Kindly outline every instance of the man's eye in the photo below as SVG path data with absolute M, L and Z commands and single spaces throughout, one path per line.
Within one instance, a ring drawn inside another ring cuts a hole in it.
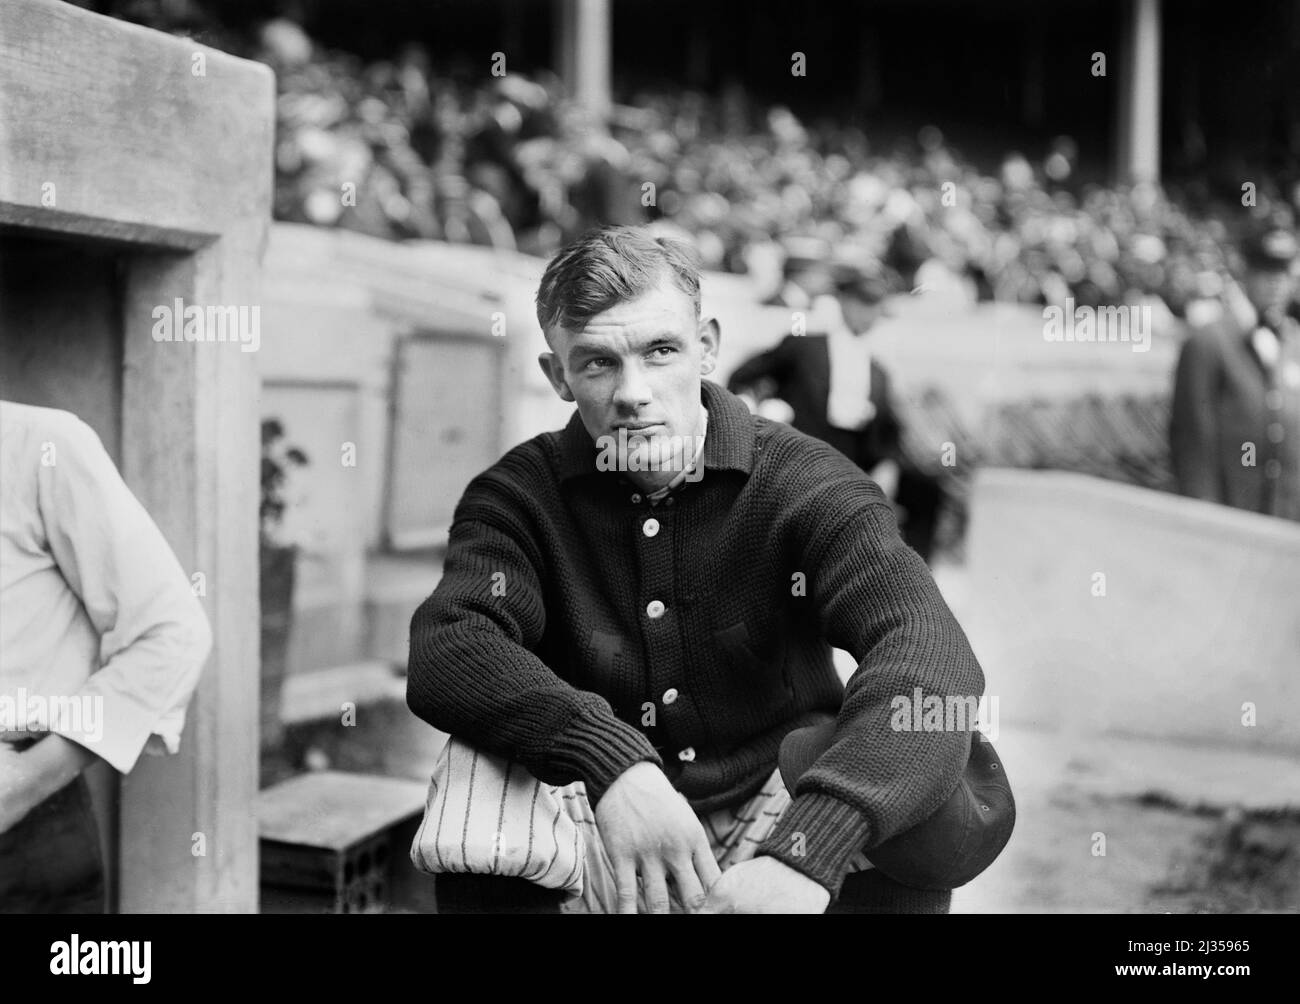
M 663 353 L 657 356 L 660 358 L 664 358 L 668 355 L 674 354 L 678 351 L 675 347 L 667 345 L 658 346 L 651 350 L 651 354 L 654 355 Z
M 595 357 L 588 360 L 584 365 L 584 369 L 591 370 L 604 368 L 612 361 L 603 357 Z

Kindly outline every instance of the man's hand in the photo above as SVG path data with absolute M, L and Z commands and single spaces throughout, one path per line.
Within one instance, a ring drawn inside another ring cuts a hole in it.
M 701 913 L 721 913 L 770 914 L 774 913 L 807 914 L 824 913 L 830 901 L 830 892 L 823 886 L 773 857 L 761 856 L 737 864 L 725 871 L 709 892 Z
M 647 904 L 653 913 L 669 913 L 667 878 L 671 874 L 682 902 L 690 911 L 699 907 L 720 873 L 702 826 L 684 797 L 673 788 L 659 767 L 649 762 L 640 762 L 625 770 L 607 790 L 596 806 L 597 826 L 613 868 L 617 885 L 619 914 L 637 913 L 637 875 L 641 877 Z
M 24 752 L 17 752 L 8 742 L 0 742 L 0 834 L 7 832 L 24 819 L 35 807 L 71 782 L 96 757 L 85 748 L 57 734 L 50 734 Z

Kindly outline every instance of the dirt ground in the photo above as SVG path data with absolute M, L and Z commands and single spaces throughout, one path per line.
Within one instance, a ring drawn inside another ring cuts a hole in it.
M 1016 831 L 1003 856 L 982 877 L 954 894 L 954 913 L 1198 913 L 1293 912 L 1300 908 L 1300 822 L 1295 818 L 1180 808 L 1159 799 L 1138 797 L 1106 798 L 1062 790 L 1041 799 L 1020 797 Z M 1104 856 L 1094 853 L 1096 832 L 1105 834 Z

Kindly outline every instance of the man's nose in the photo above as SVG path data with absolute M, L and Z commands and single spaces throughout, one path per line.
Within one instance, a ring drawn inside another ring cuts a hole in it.
M 632 411 L 651 403 L 652 395 L 646 373 L 638 361 L 621 367 L 613 402 L 622 410 Z

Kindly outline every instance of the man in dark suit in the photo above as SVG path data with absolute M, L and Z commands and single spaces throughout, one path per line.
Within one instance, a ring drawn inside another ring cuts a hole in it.
M 1300 250 L 1291 232 L 1274 228 L 1255 237 L 1244 246 L 1247 268 L 1244 287 L 1256 315 L 1253 323 L 1243 324 L 1231 316 L 1190 334 L 1182 349 L 1176 371 L 1170 428 L 1172 461 L 1179 491 L 1184 495 L 1289 519 L 1300 520 L 1300 325 L 1287 313 L 1296 291 L 1294 269 Z
M 839 309 L 827 311 L 820 295 L 813 295 L 808 308 L 809 332 L 787 335 L 777 346 L 746 361 L 732 373 L 727 389 L 738 394 L 766 385 L 774 397 L 784 400 L 793 412 L 790 425 L 835 447 L 871 476 L 900 509 L 902 538 L 929 562 L 942 498 L 940 483 L 911 464 L 902 448 L 902 424 L 895 408 L 889 375 L 871 353 L 868 333 L 883 314 L 883 301 L 891 289 L 885 274 L 829 263 L 821 270 L 808 270 L 813 290 L 831 289 Z

